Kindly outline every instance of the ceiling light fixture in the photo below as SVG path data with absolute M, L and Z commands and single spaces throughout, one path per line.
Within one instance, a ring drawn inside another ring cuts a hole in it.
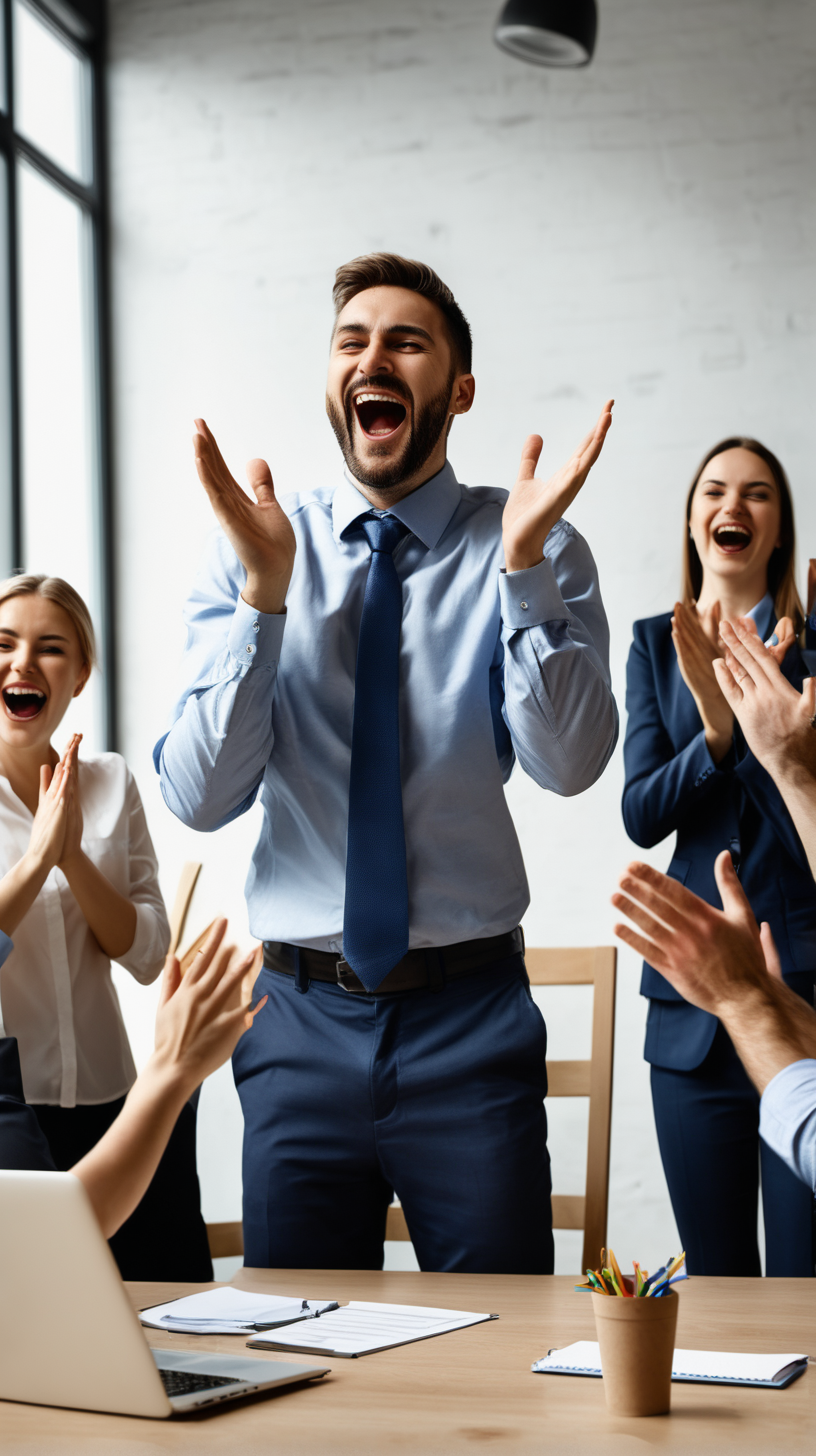
M 566 68 L 588 65 L 592 57 L 597 33 L 597 12 L 595 0 L 507 0 L 495 27 L 494 38 L 497 45 L 515 57 L 538 65 Z

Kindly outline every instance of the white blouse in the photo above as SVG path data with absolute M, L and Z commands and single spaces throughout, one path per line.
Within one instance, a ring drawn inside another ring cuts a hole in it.
M 35 902 L 13 933 L 14 948 L 0 970 L 0 1006 L 6 1034 L 17 1037 L 26 1099 L 30 1102 L 68 1107 L 105 1103 L 124 1095 L 135 1080 L 136 1073 L 108 958 L 102 951 L 60 869 L 52 868 Z M 144 985 L 158 977 L 169 944 L 170 931 L 157 877 L 158 868 L 136 782 L 122 757 L 109 752 L 79 761 L 79 782 L 83 820 L 82 850 L 118 891 L 135 905 L 137 920 L 134 942 L 119 963 Z M 20 860 L 29 845 L 32 814 L 0 774 L 0 876 Z

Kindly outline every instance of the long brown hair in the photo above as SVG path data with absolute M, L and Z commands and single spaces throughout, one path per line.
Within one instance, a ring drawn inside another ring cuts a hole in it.
M 764 461 L 770 469 L 777 488 L 780 506 L 780 544 L 772 553 L 767 566 L 768 590 L 772 596 L 777 619 L 787 616 L 791 618 L 797 637 L 804 625 L 804 610 L 795 582 L 795 532 L 791 491 L 784 469 L 776 456 L 757 440 L 742 436 L 725 438 L 707 452 L 693 479 L 686 502 L 686 529 L 684 542 L 682 599 L 687 605 L 699 598 L 703 577 L 702 564 L 690 532 L 690 513 L 695 491 L 705 468 L 714 457 L 728 450 L 741 448 L 749 451 Z

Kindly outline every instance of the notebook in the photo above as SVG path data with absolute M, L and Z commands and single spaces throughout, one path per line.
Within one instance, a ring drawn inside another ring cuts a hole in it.
M 783 1388 L 804 1371 L 809 1358 L 802 1354 L 752 1354 L 678 1349 L 674 1351 L 672 1380 L 680 1382 L 722 1383 Z M 551 1351 L 532 1366 L 533 1372 L 593 1376 L 598 1377 L 602 1375 L 598 1342 L 580 1341 L 561 1349 Z
M 184 1333 L 207 1334 L 248 1334 L 313 1318 L 324 1310 L 337 1308 L 336 1301 L 295 1299 L 291 1296 L 252 1293 L 228 1286 L 184 1297 L 142 1310 L 139 1315 L 142 1324 L 151 1328 Z
M 416 1306 L 353 1301 L 310 1322 L 256 1337 L 246 1342 L 249 1348 L 301 1351 L 318 1351 L 323 1355 L 352 1358 L 435 1336 L 497 1318 L 494 1314 L 465 1312 Z

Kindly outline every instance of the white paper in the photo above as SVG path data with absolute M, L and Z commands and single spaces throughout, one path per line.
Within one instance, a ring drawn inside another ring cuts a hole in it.
M 254 1333 L 256 1325 L 289 1318 L 293 1321 L 330 1305 L 331 1301 L 307 1301 L 307 1310 L 303 1310 L 304 1301 L 290 1296 L 259 1294 L 224 1286 L 220 1288 L 188 1296 L 141 1311 L 140 1320 L 145 1326 L 176 1332 L 210 1334 L 230 1333 L 241 1334 Z
M 675 1348 L 671 1379 L 681 1381 L 685 1379 L 718 1382 L 771 1382 L 790 1364 L 803 1361 L 806 1357 L 801 1354 L 750 1354 Z M 532 1367 L 534 1372 L 567 1373 L 602 1376 L 598 1342 L 581 1341 L 556 1351 L 536 1362 Z
M 407 1305 L 364 1302 L 351 1302 L 342 1308 L 327 1313 L 314 1320 L 285 1329 L 257 1335 L 249 1342 L 253 1348 L 295 1349 L 348 1357 L 366 1354 L 463 1328 L 493 1318 L 490 1314 L 466 1312 Z

